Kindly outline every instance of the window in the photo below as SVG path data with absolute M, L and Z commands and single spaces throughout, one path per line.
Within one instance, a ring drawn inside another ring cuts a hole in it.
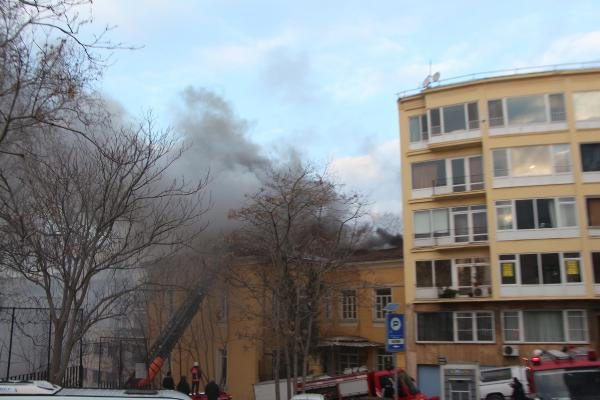
M 391 303 L 392 299 L 392 295 L 391 288 L 384 288 L 380 289 L 375 289 L 375 319 L 380 320 L 384 319 L 387 313 L 384 309 L 388 303 Z
M 418 341 L 443 341 L 466 342 L 494 342 L 493 313 L 481 311 L 475 312 L 468 312 L 450 312 L 428 313 L 417 313 L 418 337 Z
M 428 134 L 427 115 L 422 115 L 420 116 L 409 117 L 410 142 L 419 142 L 428 140 Z
M 591 91 L 589 92 L 584 92 L 574 93 L 573 97 L 576 121 L 600 121 L 600 91 Z
M 342 320 L 355 320 L 357 317 L 357 301 L 356 290 L 342 290 Z
M 429 188 L 446 185 L 446 171 L 445 160 L 437 160 L 433 161 L 429 161 L 416 163 L 412 163 L 412 181 L 413 189 Z
M 580 145 L 582 164 L 582 170 L 585 172 L 600 171 L 600 143 L 588 143 Z
M 511 285 L 515 284 L 528 285 L 575 283 L 582 283 L 580 252 L 567 252 L 565 253 L 538 253 L 513 255 L 513 254 L 499 256 L 499 260 L 501 279 L 502 285 Z
M 416 261 L 417 287 L 437 287 L 439 288 L 452 286 L 452 281 L 451 260 L 430 260 L 426 261 Z
M 569 145 L 565 144 L 557 144 L 555 145 L 525 146 L 521 147 L 498 149 L 493 150 L 493 157 L 494 177 L 525 177 L 551 175 L 561 173 L 567 173 L 571 172 L 571 158 Z
M 504 117 L 502 100 L 489 100 L 488 103 L 489 123 L 491 127 L 504 126 Z
M 378 350 L 377 359 L 377 370 L 380 370 L 378 371 L 384 370 L 388 367 L 393 365 L 393 355 L 382 350 Z
M 490 127 L 500 127 L 506 124 L 511 125 L 522 125 L 555 122 L 564 122 L 566 119 L 564 96 L 561 92 L 557 94 L 541 95 L 533 95 L 507 98 L 503 100 L 498 99 L 488 101 L 488 108 Z
M 414 235 L 415 239 L 450 236 L 450 231 L 454 232 L 453 241 L 456 243 L 476 241 L 484 241 L 488 239 L 487 232 L 487 211 L 485 205 L 473 205 L 471 206 L 456 207 L 449 209 L 437 209 L 417 211 L 414 214 Z
M 588 226 L 594 228 L 600 228 L 600 197 L 597 198 L 586 198 L 587 213 L 588 221 Z
M 506 99 L 507 117 L 509 125 L 515 125 L 546 122 L 546 114 L 544 96 L 542 95 L 535 95 L 533 96 L 527 96 L 510 98 Z
M 483 173 L 482 156 L 472 156 L 474 157 L 469 157 L 454 159 L 451 160 L 452 176 L 452 184 L 454 192 L 461 192 L 469 190 L 476 190 L 483 189 Z
M 453 314 L 450 312 L 441 312 L 437 313 L 417 313 L 417 328 L 418 332 L 417 337 L 417 341 L 445 341 L 449 342 L 453 341 L 453 332 L 454 328 L 453 323 Z
M 462 192 L 470 190 L 477 190 L 483 188 L 483 165 L 481 155 L 473 156 L 447 160 L 437 160 L 413 163 L 411 164 L 412 172 L 412 189 L 421 189 L 448 186 L 450 181 L 454 192 Z
M 517 284 L 516 271 L 516 255 L 499 255 L 500 264 L 502 284 Z
M 543 229 L 563 227 L 572 227 L 577 226 L 575 203 L 575 197 L 563 197 L 559 198 L 526 199 L 518 200 L 509 200 L 495 201 L 497 230 L 511 230 L 516 228 L 517 230 L 538 229 Z M 598 205 L 600 208 L 600 201 Z
M 360 364 L 359 363 L 359 356 L 357 350 L 349 349 L 345 349 L 344 351 L 339 353 L 338 364 L 339 369 L 337 372 L 341 374 L 347 369 L 351 369 L 358 368 Z
M 476 102 L 469 103 L 447 106 L 439 108 L 430 109 L 429 114 L 431 126 L 431 136 L 468 130 L 475 130 L 479 129 L 479 117 L 478 106 Z
M 503 369 L 483 370 L 480 372 L 481 382 L 490 382 L 504 380 L 508 380 L 512 379 L 511 368 L 501 368 Z
M 414 213 L 414 224 L 415 238 L 423 238 L 447 236 L 449 235 L 448 213 L 448 209 L 434 209 L 432 210 L 428 210 L 418 211 Z
M 600 284 L 600 252 L 596 252 L 592 253 L 592 260 L 594 275 L 594 283 L 599 284 Z
M 586 312 L 582 310 L 526 310 L 522 311 L 503 311 L 503 335 L 506 342 L 587 342 L 587 333 Z

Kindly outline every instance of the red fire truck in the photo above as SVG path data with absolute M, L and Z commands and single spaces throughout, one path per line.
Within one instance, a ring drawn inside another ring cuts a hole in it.
M 578 348 L 571 348 L 564 351 L 552 350 L 547 351 L 541 350 L 536 350 L 533 356 L 525 360 L 527 377 L 530 391 L 529 397 L 545 400 L 556 399 L 568 399 L 585 400 L 600 399 L 600 362 L 597 358 L 597 353 L 593 350 Z
M 359 399 L 382 398 L 385 387 L 393 383 L 394 374 L 394 370 L 372 371 L 363 370 L 353 373 L 334 376 L 326 376 L 319 378 L 313 378 L 302 384 L 298 385 L 297 392 L 316 393 L 321 394 L 328 400 Z M 398 393 L 395 397 L 396 400 L 426 400 L 426 397 L 421 393 L 412 380 L 402 369 L 397 369 L 398 383 Z M 275 385 L 273 381 L 259 383 L 254 385 L 256 399 L 267 400 L 271 400 L 275 399 Z M 285 385 L 285 382 L 280 382 L 281 386 Z

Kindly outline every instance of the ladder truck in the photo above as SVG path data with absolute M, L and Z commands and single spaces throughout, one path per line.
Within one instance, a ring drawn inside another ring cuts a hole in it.
M 195 287 L 183 303 L 172 316 L 165 328 L 161 332 L 149 350 L 149 357 L 150 363 L 148 369 L 147 376 L 137 382 L 136 387 L 145 387 L 149 385 L 160 371 L 164 363 L 176 344 L 183 334 L 196 314 L 205 296 L 206 292 L 207 282 L 211 279 L 206 279 L 204 284 L 195 285 Z

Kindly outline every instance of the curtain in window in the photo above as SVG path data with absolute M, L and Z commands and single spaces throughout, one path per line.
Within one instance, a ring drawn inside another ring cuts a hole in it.
M 431 161 L 412 164 L 412 179 L 413 189 L 429 188 L 439 186 L 446 186 L 446 177 L 445 160 L 437 160 L 435 161 Z
M 448 236 L 449 234 L 448 213 L 448 209 L 435 209 L 432 211 L 433 223 L 433 230 L 434 236 L 438 237 L 443 236 Z
M 524 335 L 524 339 L 528 342 L 564 342 L 565 338 L 563 326 L 562 311 L 523 311 Z
M 414 234 L 416 238 L 422 238 L 431 236 L 430 222 L 430 211 L 420 211 L 419 212 L 415 212 L 414 217 Z
M 588 223 L 590 227 L 600 227 L 600 198 L 587 198 Z

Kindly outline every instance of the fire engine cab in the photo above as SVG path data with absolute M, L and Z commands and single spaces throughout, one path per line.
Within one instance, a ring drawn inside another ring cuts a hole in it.
M 594 350 L 579 348 L 572 348 L 565 351 L 551 350 L 535 350 L 533 356 L 524 360 L 526 368 L 526 374 L 530 390 L 530 397 L 544 400 L 559 399 L 563 400 L 572 399 L 583 400 L 600 399 L 600 363 Z

